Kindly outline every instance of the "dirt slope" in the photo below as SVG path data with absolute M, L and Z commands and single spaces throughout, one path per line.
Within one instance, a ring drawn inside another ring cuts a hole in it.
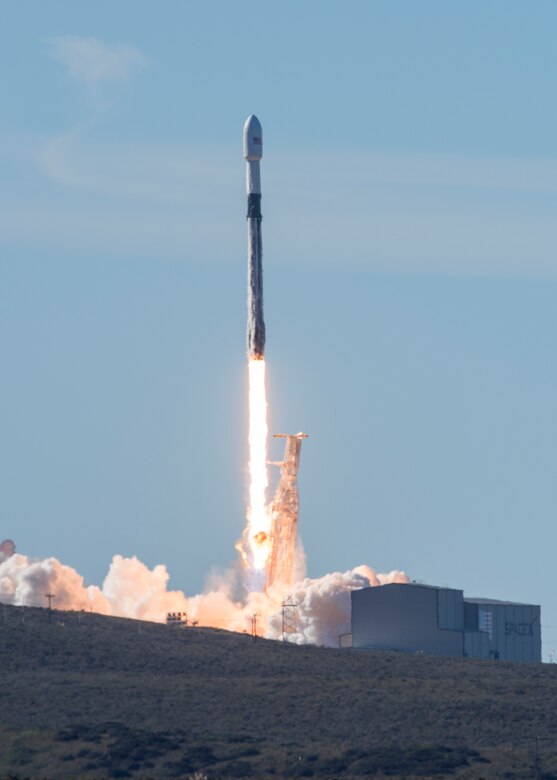
M 557 778 L 557 665 L 530 665 L 293 646 L 210 629 L 171 629 L 161 625 L 86 614 L 53 612 L 51 624 L 46 610 L 0 606 L 0 776 L 49 778 L 188 777 L 199 771 L 211 780 L 222 777 L 280 778 L 285 777 L 347 778 L 382 777 Z

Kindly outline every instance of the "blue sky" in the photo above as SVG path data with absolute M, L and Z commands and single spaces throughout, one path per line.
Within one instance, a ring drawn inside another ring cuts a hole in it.
M 91 582 L 101 581 L 113 553 L 136 554 L 148 564 L 166 563 L 174 586 L 198 593 L 211 566 L 227 566 L 244 523 L 246 440 L 245 355 L 245 195 L 241 136 L 244 117 L 257 112 L 264 128 L 263 193 L 267 354 L 272 429 L 309 432 L 302 458 L 300 524 L 311 576 L 366 563 L 379 570 L 402 568 L 416 579 L 463 588 L 469 594 L 542 603 L 545 654 L 557 649 L 554 571 L 556 484 L 557 193 L 556 6 L 551 2 L 293 2 L 252 4 L 221 2 L 57 2 L 6 5 L 0 39 L 0 172 L 0 358 L 3 369 L 0 412 L 0 536 L 13 536 L 20 551 L 35 556 L 53 555 L 74 566 Z

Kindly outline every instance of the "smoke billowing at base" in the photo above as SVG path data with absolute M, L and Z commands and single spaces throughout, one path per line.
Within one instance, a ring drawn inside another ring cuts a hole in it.
M 239 594 L 238 574 L 233 568 L 211 583 L 202 594 L 188 597 L 181 591 L 168 590 L 169 573 L 163 564 L 150 569 L 135 557 L 114 556 L 102 587 L 85 585 L 83 577 L 74 569 L 53 558 L 34 560 L 17 553 L 9 555 L 0 551 L 0 602 L 18 606 L 46 606 L 45 593 L 54 593 L 53 607 L 63 610 L 85 610 L 107 615 L 164 622 L 168 612 L 186 612 L 190 621 L 197 620 L 200 626 L 215 627 L 239 632 L 251 631 L 251 616 L 258 613 L 258 634 L 275 640 L 282 637 L 282 603 L 287 594 L 296 607 L 296 632 L 288 634 L 288 640 L 295 643 L 338 646 L 338 635 L 350 631 L 350 594 L 352 590 L 395 582 L 408 582 L 407 575 L 398 571 L 377 575 L 369 566 L 361 565 L 343 573 L 335 572 L 316 579 L 302 577 L 286 592 L 279 587 L 262 592 Z M 297 566 L 303 568 L 303 552 L 299 546 Z

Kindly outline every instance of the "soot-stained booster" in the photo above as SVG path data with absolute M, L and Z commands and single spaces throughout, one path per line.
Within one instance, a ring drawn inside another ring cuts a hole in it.
M 249 359 L 263 359 L 265 346 L 265 326 L 263 314 L 262 240 L 261 229 L 262 216 L 261 211 L 261 188 L 260 161 L 262 157 L 262 127 L 256 116 L 250 115 L 244 125 L 243 146 L 246 165 L 248 244 L 248 308 L 247 347 Z

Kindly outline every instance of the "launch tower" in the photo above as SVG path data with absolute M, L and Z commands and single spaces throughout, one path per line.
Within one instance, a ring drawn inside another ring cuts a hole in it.
M 279 466 L 281 470 L 279 483 L 270 509 L 271 515 L 270 553 L 267 561 L 265 581 L 265 589 L 269 588 L 276 584 L 290 586 L 293 581 L 299 505 L 299 500 L 297 479 L 301 450 L 302 440 L 308 436 L 302 432 L 297 434 L 275 434 L 274 438 L 286 438 L 284 460 L 271 463 Z

